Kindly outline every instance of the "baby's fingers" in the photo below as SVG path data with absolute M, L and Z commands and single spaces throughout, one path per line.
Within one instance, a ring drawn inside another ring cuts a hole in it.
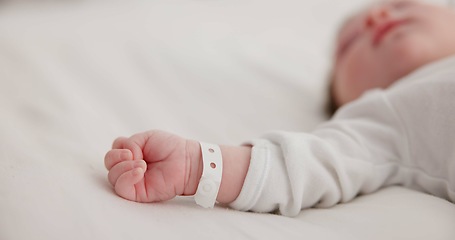
M 136 134 L 134 138 L 132 136 L 131 138 L 121 137 L 118 138 L 113 142 L 112 149 L 127 149 L 131 151 L 133 155 L 133 159 L 137 160 L 138 159 L 143 159 L 142 149 L 141 147 L 146 143 L 144 142 L 138 142 L 137 138 L 138 139 L 140 140 L 144 138 L 145 137 L 141 136 L 145 134 Z
M 117 137 L 119 138 L 115 139 L 112 145 L 112 148 L 115 149 L 120 149 L 125 148 L 125 143 L 128 142 L 128 138 L 124 137 Z
M 127 172 L 137 168 L 141 168 L 144 173 L 147 169 L 147 164 L 142 160 L 129 160 L 127 161 L 119 162 L 119 163 L 113 166 L 110 170 L 108 174 L 108 179 L 110 183 L 115 187 L 117 183 L 120 176 Z
M 129 171 L 122 174 L 118 179 L 115 185 L 115 192 L 120 196 L 124 198 L 132 201 L 136 201 L 136 193 L 135 184 L 139 182 L 144 176 L 144 170 L 141 168 L 136 168 L 134 169 Z
M 118 163 L 124 161 L 129 160 L 133 160 L 133 155 L 131 151 L 127 149 L 115 149 L 108 151 L 105 156 L 104 163 L 105 161 L 105 167 L 109 170 Z

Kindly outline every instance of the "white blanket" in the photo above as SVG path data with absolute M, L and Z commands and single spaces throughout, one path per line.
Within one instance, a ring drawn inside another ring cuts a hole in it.
M 208 211 L 196 206 L 191 197 L 182 197 L 159 204 L 139 204 L 117 197 L 107 181 L 102 158 L 116 136 L 127 135 L 153 128 L 167 130 L 189 138 L 224 144 L 238 144 L 272 130 L 306 131 L 325 119 L 323 109 L 326 97 L 326 74 L 330 65 L 331 44 L 338 24 L 361 0 L 345 5 L 346 1 L 315 0 L 255 1 L 144 1 L 128 1 L 75 1 L 67 3 L 47 3 L 28 5 L 6 5 L 0 8 L 0 125 L 0 239 L 10 240 L 27 239 L 240 239 L 244 238 L 263 239 L 454 239 L 455 207 L 446 201 L 399 187 L 393 187 L 329 209 L 310 209 L 293 218 L 269 214 L 244 213 L 220 207 Z

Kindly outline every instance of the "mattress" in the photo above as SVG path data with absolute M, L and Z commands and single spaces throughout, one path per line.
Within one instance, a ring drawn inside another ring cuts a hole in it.
M 271 130 L 308 131 L 327 119 L 324 109 L 327 99 L 327 76 L 330 69 L 333 40 L 340 22 L 355 9 L 363 5 L 365 1 L 296 0 L 166 1 L 57 1 L 7 2 L 0 6 L 0 203 L 0 240 L 42 239 L 285 239 L 455 239 L 455 206 L 447 201 L 422 193 L 396 186 L 390 187 L 329 209 L 309 209 L 292 218 L 270 213 L 239 212 L 222 206 L 207 210 L 197 206 L 191 197 L 178 197 L 167 202 L 146 204 L 127 201 L 117 196 L 108 182 L 103 159 L 115 138 L 151 129 L 163 129 L 192 139 L 223 144 L 238 145 Z

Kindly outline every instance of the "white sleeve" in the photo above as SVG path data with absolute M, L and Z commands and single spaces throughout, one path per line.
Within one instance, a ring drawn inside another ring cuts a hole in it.
M 329 207 L 341 202 L 349 201 L 359 194 L 371 193 L 382 187 L 394 184 L 398 184 L 437 195 L 450 200 L 455 201 L 455 150 L 455 127 L 452 122 L 455 117 L 455 102 L 452 97 L 455 90 L 455 81 L 439 83 L 426 82 L 385 92 L 377 90 L 368 94 L 361 99 L 341 109 L 335 118 L 321 126 L 311 133 L 274 132 L 266 135 L 261 139 L 251 141 L 253 151 L 249 170 L 239 197 L 230 206 L 234 208 L 245 211 L 268 212 L 278 210 L 282 215 L 295 216 L 303 209 L 315 206 L 320 207 Z M 430 101 L 431 106 L 425 106 Z

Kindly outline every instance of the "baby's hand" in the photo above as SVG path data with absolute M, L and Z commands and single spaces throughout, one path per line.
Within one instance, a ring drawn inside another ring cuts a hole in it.
M 114 141 L 112 148 L 105 156 L 105 166 L 109 170 L 108 177 L 109 181 L 114 187 L 117 194 L 126 199 L 139 202 L 152 202 L 163 201 L 171 199 L 178 195 L 193 195 L 197 187 L 197 183 L 191 175 L 197 175 L 198 171 L 198 164 L 196 160 L 192 162 L 192 159 L 196 159 L 200 153 L 198 142 L 188 140 L 166 132 L 160 131 L 150 131 L 142 133 L 136 134 L 128 138 L 120 137 Z

